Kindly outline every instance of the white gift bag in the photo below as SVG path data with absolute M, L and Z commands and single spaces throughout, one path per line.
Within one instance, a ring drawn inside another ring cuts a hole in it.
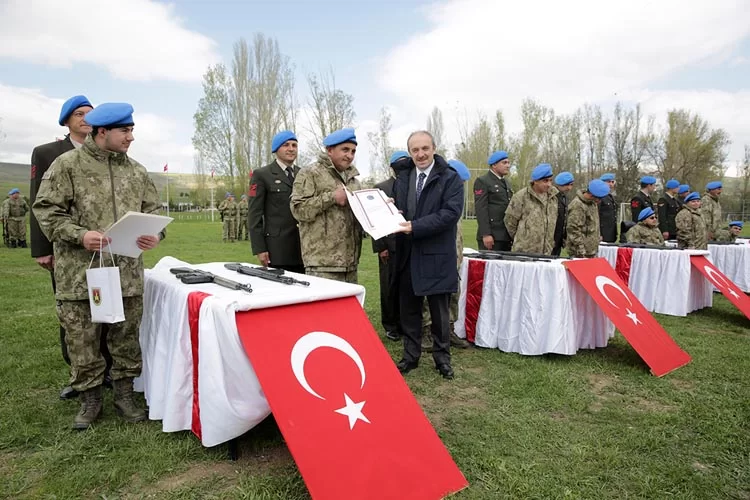
M 99 268 L 91 268 L 96 252 L 92 257 L 89 267 L 86 272 L 92 323 L 117 323 L 125 320 L 119 268 L 115 266 L 114 258 L 110 252 L 113 267 L 102 267 L 102 252 L 100 247 L 99 254 Z

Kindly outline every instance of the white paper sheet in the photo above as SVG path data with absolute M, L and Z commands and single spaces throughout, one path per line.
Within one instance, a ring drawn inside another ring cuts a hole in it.
M 404 217 L 398 211 L 394 204 L 388 201 L 386 194 L 381 189 L 365 189 L 352 192 L 347 190 L 347 195 L 349 204 L 355 216 L 360 223 L 363 229 L 374 239 L 379 239 L 395 232 L 400 228 L 400 223 L 405 221 Z
M 146 235 L 156 235 L 166 227 L 174 218 L 163 216 L 129 211 L 109 228 L 104 234 L 112 240 L 105 250 L 117 255 L 121 255 L 129 257 L 136 258 L 143 252 L 138 247 L 136 241 L 138 237 Z

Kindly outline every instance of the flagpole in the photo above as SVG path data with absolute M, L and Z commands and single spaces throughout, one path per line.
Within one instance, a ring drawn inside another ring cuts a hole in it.
M 168 161 L 165 166 L 166 168 L 166 176 L 167 206 L 167 216 L 171 215 L 170 214 L 169 193 L 169 174 Z

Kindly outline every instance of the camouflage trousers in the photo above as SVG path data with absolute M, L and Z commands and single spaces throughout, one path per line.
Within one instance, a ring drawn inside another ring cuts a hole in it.
M 223 235 L 222 237 L 224 241 L 234 241 L 236 237 L 235 218 L 229 218 L 225 217 L 223 224 Z
M 7 228 L 8 236 L 10 240 L 22 241 L 26 241 L 26 229 L 25 218 L 15 217 L 10 217 L 6 219 L 7 221 Z
M 236 239 L 239 240 L 248 239 L 248 223 L 247 216 L 240 216 L 239 220 L 236 223 Z
M 66 331 L 65 340 L 69 354 L 71 375 L 70 382 L 71 387 L 80 392 L 96 387 L 102 384 L 104 378 L 106 363 L 100 349 L 101 324 L 92 323 L 89 303 L 88 299 L 81 301 L 57 301 L 58 317 L 61 325 Z M 113 380 L 140 376 L 142 365 L 141 350 L 139 340 L 139 332 L 143 311 L 143 296 L 123 297 L 125 321 L 108 325 L 107 343 L 112 359 L 111 375 Z
M 316 268 L 305 268 L 305 274 L 311 276 L 315 276 L 328 279 L 349 283 L 358 284 L 358 271 L 340 272 L 317 271 Z

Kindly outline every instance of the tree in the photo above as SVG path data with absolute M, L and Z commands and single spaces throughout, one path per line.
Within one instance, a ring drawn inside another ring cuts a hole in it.
M 434 139 L 436 147 L 436 152 L 445 158 L 448 153 L 445 143 L 444 135 L 445 131 L 443 118 L 441 110 L 437 107 L 434 107 L 429 116 L 428 115 L 426 130 L 430 132 Z
M 495 114 L 495 138 L 493 148 L 493 150 L 498 150 L 507 151 L 509 146 L 508 139 L 505 127 L 504 115 L 501 110 L 497 110 Z
M 394 151 L 390 144 L 389 137 L 392 126 L 391 115 L 385 107 L 382 107 L 380 111 L 379 128 L 377 132 L 369 132 L 368 137 L 371 147 L 371 176 L 375 181 L 387 178 L 390 174 L 390 157 Z
M 327 73 L 309 74 L 307 80 L 310 91 L 309 103 L 311 108 L 311 116 L 309 117 L 308 130 L 314 138 L 313 144 L 320 145 L 325 137 L 331 133 L 342 128 L 353 126 L 356 115 L 353 107 L 354 97 L 336 87 L 334 71 L 330 68 Z M 319 146 L 312 147 L 316 153 L 320 150 Z
M 740 206 L 743 217 L 744 217 L 746 210 L 750 209 L 750 145 L 746 144 L 744 146 L 744 157 L 742 165 L 738 170 L 741 176 L 742 182 L 741 207 Z
M 617 183 L 620 187 L 615 194 L 616 202 L 621 203 L 629 199 L 636 187 L 639 176 L 639 167 L 644 155 L 646 137 L 641 131 L 641 118 L 640 105 L 636 105 L 635 109 L 625 110 L 620 102 L 615 105 L 609 130 L 609 153 L 610 163 L 614 165 Z
M 526 185 L 530 177 L 531 171 L 536 165 L 542 161 L 543 153 L 541 146 L 544 133 L 544 125 L 554 118 L 554 111 L 542 105 L 531 99 L 525 99 L 521 107 L 522 131 L 519 135 L 512 138 L 510 142 L 516 168 L 515 185 L 516 191 Z
M 585 104 L 581 113 L 582 125 L 584 139 L 584 143 L 583 147 L 587 170 L 587 178 L 590 179 L 597 177 L 604 173 L 607 158 L 608 132 L 609 122 L 604 116 L 600 107 L 601 106 Z

